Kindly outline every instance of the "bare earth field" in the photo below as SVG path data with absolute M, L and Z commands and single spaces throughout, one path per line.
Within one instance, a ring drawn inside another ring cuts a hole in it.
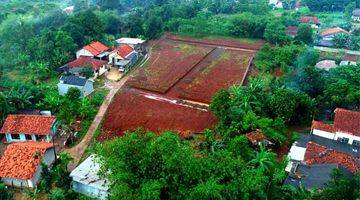
M 102 133 L 98 139 L 102 141 L 123 135 L 125 131 L 141 127 L 145 129 L 159 133 L 168 130 L 176 131 L 183 137 L 193 134 L 202 133 L 204 129 L 213 127 L 216 123 L 216 118 L 208 109 L 208 105 L 211 101 L 212 96 L 218 91 L 229 87 L 234 84 L 244 84 L 251 71 L 252 62 L 257 50 L 261 48 L 262 42 L 244 43 L 236 40 L 220 39 L 195 39 L 171 35 L 167 35 L 152 44 L 150 56 L 145 64 L 134 72 L 121 90 L 117 94 L 107 110 L 102 128 Z

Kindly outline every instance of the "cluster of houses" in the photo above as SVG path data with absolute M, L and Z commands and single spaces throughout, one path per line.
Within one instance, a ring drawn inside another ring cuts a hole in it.
M 290 184 L 296 186 L 302 185 L 304 187 L 308 189 L 312 189 L 316 188 L 320 189 L 324 188 L 331 179 L 331 175 L 334 169 L 342 171 L 345 175 L 350 177 L 360 170 L 360 112 L 352 111 L 338 108 L 334 111 L 335 115 L 333 124 L 328 124 L 321 121 L 313 121 L 310 134 L 308 135 L 301 135 L 300 139 L 295 142 L 290 149 L 288 156 L 290 161 L 286 169 L 289 174 L 284 184 Z
M 76 59 L 60 67 L 59 69 L 63 74 L 59 81 L 58 86 L 59 94 L 64 95 L 71 88 L 78 88 L 81 92 L 81 96 L 88 96 L 94 89 L 92 80 L 82 76 L 83 71 L 89 68 L 93 73 L 93 78 L 97 78 L 107 72 L 113 67 L 123 73 L 129 70 L 138 60 L 140 56 L 144 55 L 146 52 L 144 45 L 146 40 L 135 38 L 121 38 L 115 41 L 118 46 L 111 48 L 98 41 L 93 42 L 85 46 L 76 52 Z

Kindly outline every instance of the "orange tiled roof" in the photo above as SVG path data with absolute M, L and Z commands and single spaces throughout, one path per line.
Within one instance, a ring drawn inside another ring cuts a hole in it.
M 336 131 L 338 131 L 350 134 L 357 136 L 360 136 L 360 112 L 353 111 L 339 108 L 338 107 L 335 111 L 334 128 L 335 126 Z
M 123 45 L 122 45 L 116 48 L 113 52 L 115 52 L 120 56 L 123 58 L 126 58 L 130 53 L 134 51 L 134 49 L 130 46 L 126 44 L 125 44 Z
M 348 34 L 348 32 L 343 29 L 339 27 L 334 27 L 336 28 L 331 28 L 323 31 L 319 34 L 322 36 L 326 36 L 335 34 L 340 33 L 344 33 Z
M 359 171 L 360 160 L 352 157 L 352 156 L 345 153 L 339 152 L 332 149 L 327 149 L 326 147 L 313 142 L 309 142 L 306 149 L 304 162 L 305 161 L 307 165 L 318 164 L 339 164 L 353 173 L 355 173 Z
M 303 23 L 307 23 L 311 22 L 317 24 L 319 24 L 319 19 L 317 17 L 307 16 L 303 16 L 301 17 L 300 18 L 300 22 Z
M 258 144 L 258 142 L 262 142 L 263 140 L 267 139 L 265 135 L 259 130 L 257 130 L 246 134 L 246 136 L 250 142 L 254 144 Z
M 312 123 L 312 129 L 316 129 L 332 133 L 335 133 L 336 132 L 334 126 L 330 124 L 326 124 L 326 123 L 319 121 L 315 121 L 315 119 Z
M 89 57 L 83 56 L 81 56 L 77 59 L 72 61 L 65 65 L 68 66 L 70 68 L 75 68 L 88 66 L 92 67 L 93 70 L 99 70 L 102 66 L 106 64 L 107 62 L 103 60 L 100 60 Z
M 32 115 L 8 115 L 0 131 L 0 133 L 9 133 L 18 134 L 22 133 L 38 135 L 47 135 L 51 133 L 51 130 L 52 126 L 56 119 L 55 116 Z
M 6 149 L 3 155 L 0 160 L 0 177 L 12 178 L 26 180 L 31 179 L 35 174 L 37 169 L 42 161 L 42 157 L 43 157 L 47 149 L 48 149 L 54 146 L 50 143 L 44 142 L 22 142 L 18 143 L 14 143 L 9 145 Z
M 98 41 L 94 41 L 96 42 L 92 42 L 91 44 L 87 45 L 84 47 L 83 48 L 87 50 L 92 54 L 95 56 L 96 56 L 104 52 L 105 51 L 109 50 L 109 47 L 105 46 L 105 45 Z

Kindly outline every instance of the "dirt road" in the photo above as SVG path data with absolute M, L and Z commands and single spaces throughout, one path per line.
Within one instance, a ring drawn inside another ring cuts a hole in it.
M 106 97 L 91 125 L 81 142 L 74 147 L 69 149 L 66 149 L 65 152 L 69 153 L 73 160 L 69 165 L 68 168 L 71 171 L 77 166 L 82 156 L 92 140 L 93 137 L 103 118 L 105 114 L 107 109 L 115 95 L 124 84 L 127 80 L 130 77 L 128 76 L 122 78 L 119 82 L 115 83 L 114 85 Z

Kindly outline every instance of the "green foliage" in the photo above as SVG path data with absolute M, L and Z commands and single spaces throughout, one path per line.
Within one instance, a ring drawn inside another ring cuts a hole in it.
M 3 200 L 13 200 L 13 193 L 9 191 L 9 190 L 5 184 L 0 182 L 0 199 Z
M 327 11 L 343 11 L 346 5 L 347 5 L 352 1 L 350 0 L 345 0 L 341 1 L 333 0 L 305 0 L 304 3 L 311 11 L 318 11 L 322 12 Z
M 70 101 L 78 101 L 81 95 L 81 91 L 77 88 L 73 87 L 69 89 L 65 96 L 66 99 Z
M 241 13 L 243 14 L 236 15 L 231 17 L 230 20 L 231 25 L 230 28 L 231 34 L 238 37 L 255 38 L 262 38 L 264 34 L 266 23 L 265 17 L 261 16 L 255 16 L 254 14 L 248 13 Z
M 308 24 L 304 24 L 304 23 L 299 25 L 297 34 L 295 38 L 297 40 L 305 43 L 306 44 L 311 44 L 313 41 L 313 31 L 312 27 Z
M 65 197 L 65 192 L 63 190 L 59 189 L 55 189 L 52 191 L 51 192 L 47 199 L 50 200 L 63 200 L 67 199 Z
M 67 167 L 69 163 L 72 159 L 67 153 L 63 153 L 63 152 L 59 154 L 59 157 L 55 166 L 53 169 L 53 176 L 55 184 L 57 187 L 66 191 L 70 189 L 72 180 L 70 176 L 70 172 L 68 172 Z
M 80 74 L 88 79 L 89 78 L 94 77 L 94 72 L 91 66 L 86 66 L 88 67 L 83 67 L 85 68 L 81 69 Z
M 52 174 L 47 165 L 43 163 L 41 163 L 41 169 L 42 167 L 41 176 L 40 185 L 39 187 L 47 193 L 49 193 L 51 189 L 52 185 Z
M 289 36 L 286 33 L 286 27 L 280 21 L 276 20 L 273 20 L 268 23 L 267 23 L 264 34 L 264 37 L 267 42 L 278 45 L 282 45 L 288 43 L 290 40 Z

